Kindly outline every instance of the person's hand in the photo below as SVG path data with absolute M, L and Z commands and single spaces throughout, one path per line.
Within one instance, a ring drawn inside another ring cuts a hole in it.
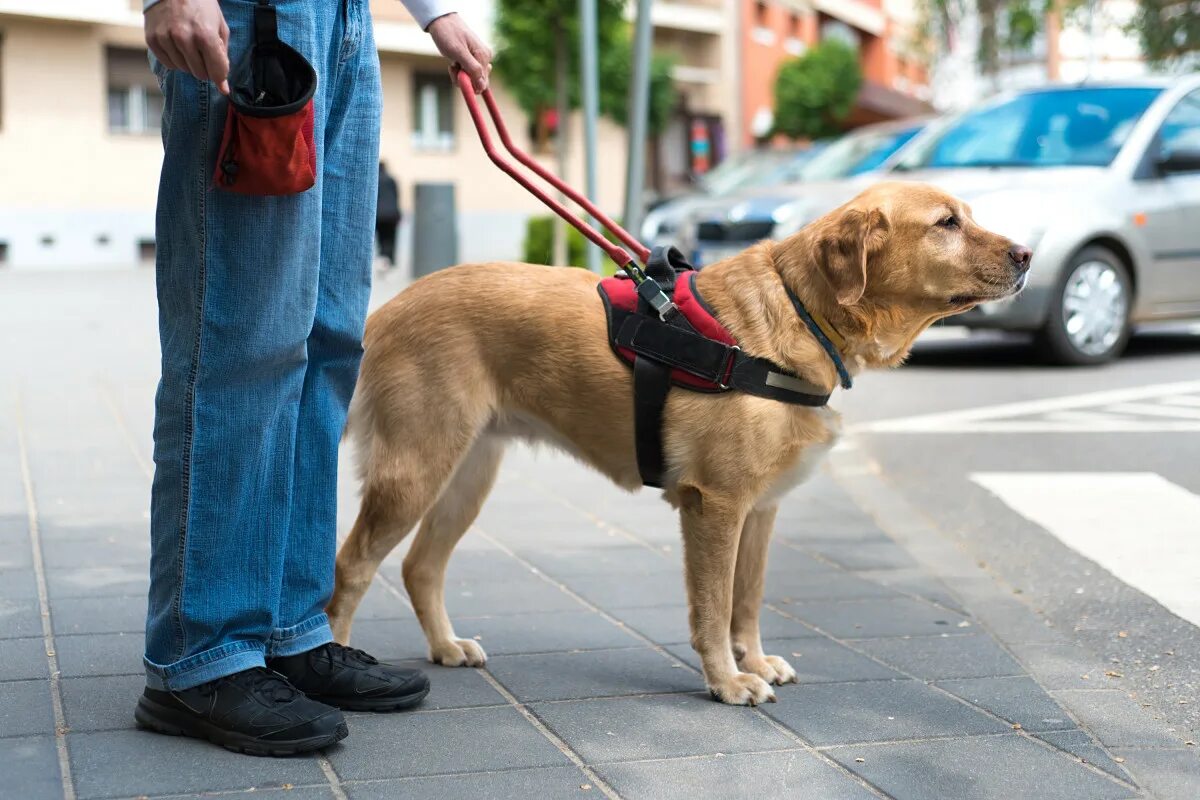
M 465 71 L 471 79 L 476 93 L 483 92 L 487 87 L 492 64 L 492 52 L 465 23 L 457 13 L 450 13 L 435 19 L 427 29 L 439 51 L 455 65 Z
M 161 0 L 144 13 L 144 26 L 146 42 L 152 52 L 167 68 L 186 71 L 198 79 L 212 81 L 224 95 L 229 95 L 228 74 L 230 68 L 228 54 L 229 30 L 217 0 Z

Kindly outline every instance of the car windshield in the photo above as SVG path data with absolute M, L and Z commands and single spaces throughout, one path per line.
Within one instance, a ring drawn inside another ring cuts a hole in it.
M 795 154 L 785 151 L 753 151 L 743 156 L 727 159 L 704 176 L 702 180 L 702 188 L 708 195 L 721 196 L 768 182 L 772 175 L 782 171 L 783 167 Z
M 919 132 L 920 126 L 909 128 L 883 131 L 873 130 L 850 133 L 831 144 L 799 170 L 799 178 L 806 181 L 819 180 L 833 180 L 860 174 L 877 168 Z
M 1138 119 L 1159 93 L 1160 89 L 1149 87 L 1105 87 L 1031 92 L 964 115 L 901 159 L 900 169 L 941 168 L 1007 167 L 1107 166 L 1113 160 Z

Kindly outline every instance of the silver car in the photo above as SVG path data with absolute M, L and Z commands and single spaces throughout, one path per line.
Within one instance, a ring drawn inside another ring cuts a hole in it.
M 1034 249 L 1028 288 L 1017 298 L 983 305 L 954 319 L 955 325 L 1034 332 L 1047 355 L 1063 364 L 1099 364 L 1119 355 L 1137 323 L 1200 317 L 1200 75 L 1050 88 L 1005 95 L 926 132 L 902 151 L 887 178 L 933 182 L 970 203 L 977 221 Z M 788 207 L 774 208 L 770 238 L 783 238 L 856 194 L 862 184 L 843 182 L 820 193 L 806 192 Z

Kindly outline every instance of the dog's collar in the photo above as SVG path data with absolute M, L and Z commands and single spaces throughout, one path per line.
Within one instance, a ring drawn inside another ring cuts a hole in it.
M 852 388 L 852 379 L 840 355 L 839 350 L 844 348 L 846 343 L 844 337 L 822 316 L 807 309 L 795 293 L 790 288 L 786 290 L 789 298 L 798 315 L 812 334 L 829 356 L 837 371 L 842 388 L 848 390 Z

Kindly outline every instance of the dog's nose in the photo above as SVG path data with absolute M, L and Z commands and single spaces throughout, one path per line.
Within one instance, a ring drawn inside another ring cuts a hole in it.
M 1024 245 L 1013 244 L 1008 251 L 1008 255 L 1011 262 L 1020 272 L 1024 272 L 1028 270 L 1030 266 L 1032 255 L 1032 250 Z

